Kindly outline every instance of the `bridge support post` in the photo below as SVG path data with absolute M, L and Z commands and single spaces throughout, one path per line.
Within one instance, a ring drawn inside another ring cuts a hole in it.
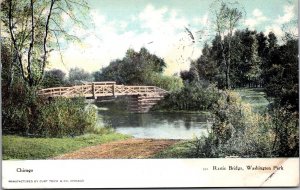
M 97 98 L 95 94 L 95 84 L 96 83 L 92 82 L 92 89 L 93 99 L 96 99 Z
M 115 96 L 115 82 L 112 86 L 112 91 L 114 98 Z

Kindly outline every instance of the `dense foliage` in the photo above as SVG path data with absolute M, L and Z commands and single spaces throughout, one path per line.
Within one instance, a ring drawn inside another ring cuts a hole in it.
M 135 52 L 135 51 L 131 49 L 127 50 L 125 57 L 121 60 L 116 60 L 111 62 L 110 65 L 104 68 L 99 72 L 95 73 L 95 81 L 115 81 L 120 84 L 141 85 L 148 84 L 148 80 L 152 73 L 161 73 L 166 66 L 164 61 L 160 58 L 155 55 L 149 53 L 147 49 L 141 48 L 139 52 Z
M 2 36 L 8 40 L 11 48 L 11 55 L 13 58 L 14 69 L 18 69 L 19 75 L 27 86 L 32 87 L 38 86 L 41 82 L 44 76 L 45 69 L 48 64 L 49 53 L 55 49 L 59 51 L 61 50 L 61 46 L 60 42 L 65 41 L 79 40 L 76 36 L 69 34 L 69 30 L 64 26 L 64 18 L 60 15 L 66 14 L 69 23 L 75 26 L 82 26 L 86 11 L 88 10 L 88 4 L 83 0 L 76 2 L 65 0 L 41 0 L 37 1 L 19 0 L 5 0 L 1 2 L 1 23 L 3 26 L 1 29 Z
M 57 87 L 66 85 L 66 78 L 65 80 L 66 73 L 58 69 L 52 69 L 54 70 L 45 71 L 45 74 L 41 85 L 45 88 Z
M 269 113 L 261 114 L 253 112 L 252 108 L 250 104 L 243 104 L 238 93 L 231 91 L 223 91 L 213 109 L 214 119 L 215 120 L 207 136 L 199 137 L 191 141 L 179 144 L 157 155 L 156 157 L 163 158 L 189 158 L 193 157 L 202 158 L 235 157 L 249 158 L 256 157 L 297 157 L 299 154 L 299 150 L 298 113 L 289 111 L 283 108 L 275 110 Z
M 30 93 L 26 90 L 22 88 L 22 85 L 14 86 L 19 88 L 15 88 L 10 98 L 2 101 L 2 124 L 3 134 L 16 134 L 24 136 L 49 137 L 57 137 L 81 135 L 85 133 L 95 133 L 100 132 L 96 125 L 97 115 L 96 109 L 92 107 L 87 107 L 84 99 L 54 99 L 49 102 L 46 100 L 38 98 L 35 94 Z
M 230 76 L 231 86 L 232 88 L 241 87 L 259 87 L 271 85 L 271 86 L 275 84 L 274 78 L 277 78 L 280 73 L 280 69 L 286 68 L 287 70 L 292 69 L 296 74 L 298 70 L 297 66 L 298 64 L 297 55 L 298 48 L 297 44 L 298 40 L 291 39 L 284 44 L 279 46 L 275 34 L 271 32 L 266 37 L 263 32 L 258 33 L 247 29 L 243 30 L 237 30 L 232 37 L 231 52 L 230 56 L 231 62 Z M 191 63 L 191 67 L 189 73 L 185 73 L 185 76 L 190 80 L 207 80 L 211 82 L 217 82 L 219 88 L 225 88 L 225 68 L 222 62 L 222 51 L 220 45 L 219 45 L 222 40 L 220 36 L 216 36 L 212 41 L 211 45 L 205 44 L 200 57 L 195 61 Z M 298 76 L 292 73 L 292 81 L 298 81 Z M 227 45 L 225 36 L 223 40 L 225 45 Z M 288 60 L 288 64 L 285 64 L 284 60 Z M 224 53 L 228 56 L 229 50 Z M 286 77 L 283 75 L 279 77 Z M 293 85 L 296 89 L 297 87 Z
M 161 109 L 170 111 L 171 110 L 181 110 L 204 111 L 209 110 L 211 109 L 213 104 L 217 101 L 219 96 L 219 92 L 215 85 L 203 82 L 204 81 L 198 81 L 200 82 L 186 83 L 184 86 L 181 90 L 173 92 L 167 95 L 161 103 L 157 105 L 154 109 Z
M 55 99 L 51 101 L 39 98 L 36 94 L 37 87 L 31 87 L 26 84 L 20 75 L 19 71 L 12 66 L 12 61 L 9 49 L 4 42 L 2 45 L 1 58 L 2 66 L 2 126 L 3 134 L 16 134 L 24 136 L 35 136 L 40 137 L 44 136 L 49 137 L 56 137 L 82 135 L 87 132 L 92 132 L 96 133 L 100 130 L 96 128 L 96 111 L 94 108 L 86 107 L 84 99 Z M 56 85 L 60 85 L 66 82 L 64 78 L 65 74 L 59 70 L 46 71 L 46 75 L 43 84 L 48 87 L 52 87 Z
M 69 71 L 68 81 L 69 85 L 74 85 L 79 84 L 83 82 L 92 82 L 94 79 L 92 75 L 88 72 L 87 73 L 84 69 L 76 67 L 75 68 L 71 68 Z
M 299 154 L 299 118 L 298 64 L 298 40 L 294 38 L 288 38 L 279 45 L 276 35 L 270 32 L 266 37 L 264 33 L 246 29 L 244 30 L 237 30 L 231 38 L 231 44 L 229 49 L 228 38 L 226 35 L 223 39 L 218 35 L 213 39 L 211 45 L 205 44 L 201 55 L 197 60 L 192 62 L 190 70 L 181 72 L 181 77 L 185 82 L 185 86 L 180 92 L 171 94 L 166 97 L 165 107 L 169 106 L 181 110 L 201 110 L 210 108 L 214 117 L 214 121 L 212 125 L 211 130 L 207 135 L 190 142 L 181 144 L 167 152 L 159 155 L 161 157 L 172 155 L 176 157 L 225 157 L 229 156 L 246 157 L 297 157 Z M 223 91 L 209 91 L 208 85 L 199 90 L 199 84 L 217 84 L 218 89 L 226 89 L 226 67 L 223 60 L 223 53 L 225 53 L 227 59 L 230 59 L 230 80 L 231 88 L 235 88 L 239 92 L 243 92 L 245 87 L 252 88 L 259 88 L 267 94 L 270 104 L 262 110 L 261 105 L 253 102 L 249 104 L 241 99 L 240 95 L 231 90 Z M 209 93 L 212 98 L 207 101 L 201 102 L 198 100 L 205 100 Z M 199 91 L 192 91 L 198 87 Z M 223 49 L 222 44 L 228 48 Z
M 57 0 L 46 1 L 6 0 L 1 2 L 1 20 L 3 24 L 1 31 L 5 37 L 1 39 L 2 84 L 2 124 L 3 134 L 15 134 L 27 136 L 55 136 L 78 135 L 83 134 L 85 131 L 93 129 L 95 125 L 95 111 L 85 108 L 84 100 L 69 100 L 63 99 L 54 101 L 49 103 L 47 100 L 42 99 L 37 96 L 37 90 L 41 87 L 50 87 L 59 86 L 65 84 L 65 74 L 59 70 L 46 71 L 49 53 L 56 48 L 60 51 L 60 45 L 57 38 L 65 40 L 77 40 L 76 36 L 68 34 L 67 30 L 64 28 L 61 13 L 67 13 L 66 16 L 70 18 L 69 22 L 73 24 L 82 24 L 81 19 L 84 18 L 84 13 L 88 8 L 86 1 L 75 2 L 67 1 L 55 1 Z M 72 126 L 65 124 L 70 122 Z M 61 122 L 65 119 L 65 123 Z
M 63 98 L 59 99 L 54 99 L 50 104 L 46 104 L 41 106 L 39 116 L 37 120 L 37 129 L 35 130 L 39 135 L 47 137 L 54 137 L 75 136 L 82 135 L 86 133 L 96 133 L 97 131 L 96 125 L 97 121 L 97 113 L 96 109 L 92 106 L 86 106 L 84 98 L 70 99 L 66 99 Z
M 181 88 L 183 84 L 180 78 L 173 76 L 164 76 L 163 73 L 166 64 L 164 60 L 155 55 L 150 53 L 146 48 L 141 48 L 139 52 L 135 52 L 135 51 L 131 49 L 127 50 L 125 57 L 121 60 L 117 60 L 113 61 L 106 67 L 101 69 L 101 71 L 94 73 L 95 81 L 116 81 L 117 84 L 138 85 L 152 85 L 160 87 L 170 91 L 175 91 Z
M 160 73 L 154 73 L 150 76 L 149 77 L 148 84 L 156 86 L 166 90 L 170 92 L 170 93 L 175 92 L 175 93 L 181 90 L 184 86 L 184 84 L 181 78 L 174 76 L 167 76 Z
M 279 46 L 275 46 L 271 52 L 270 50 L 270 62 L 263 71 L 264 71 L 264 77 L 266 85 L 265 84 L 265 89 L 268 96 L 275 98 L 275 103 L 285 107 L 292 111 L 299 111 L 299 91 L 298 76 L 299 72 L 298 65 L 298 40 L 288 40 L 285 45 Z
M 277 157 L 298 156 L 299 152 L 298 113 L 299 115 L 298 105 L 299 101 L 298 82 L 298 40 L 290 38 L 279 45 L 275 34 L 271 32 L 266 37 L 263 33 L 247 30 L 239 30 L 235 32 L 231 46 L 232 51 L 230 59 L 232 67 L 230 71 L 231 87 L 235 88 L 240 87 L 262 87 L 268 96 L 269 100 L 272 103 L 267 112 L 258 113 L 253 111 L 253 106 L 241 101 L 240 97 L 231 91 L 226 91 L 219 97 L 217 102 L 214 106 L 213 112 L 215 120 L 211 131 L 207 137 L 203 137 L 191 143 L 190 150 L 194 157 L 224 157 L 228 156 L 249 157 Z M 219 88 L 225 88 L 225 78 L 220 47 L 218 41 L 222 39 L 217 35 L 211 45 L 206 44 L 199 59 L 193 62 L 189 71 L 181 73 L 182 78 L 189 83 L 193 83 L 193 81 L 205 80 L 211 82 L 217 82 Z M 226 36 L 224 42 L 226 45 Z

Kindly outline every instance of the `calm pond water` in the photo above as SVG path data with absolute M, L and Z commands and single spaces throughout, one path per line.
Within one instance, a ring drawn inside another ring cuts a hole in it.
M 105 107 L 97 105 L 99 109 L 98 111 L 100 124 L 114 128 L 118 133 L 127 134 L 137 138 L 143 138 L 166 139 L 191 139 L 202 135 L 206 135 L 211 125 L 210 120 L 211 120 L 208 114 L 192 113 L 165 113 L 155 112 L 139 114 L 135 113 L 129 113 L 125 111 L 116 111 L 107 106 Z

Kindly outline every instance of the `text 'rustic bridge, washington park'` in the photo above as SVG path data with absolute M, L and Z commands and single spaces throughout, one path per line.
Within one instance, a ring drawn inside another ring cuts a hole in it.
M 112 97 L 123 96 L 127 98 L 128 102 L 128 107 L 129 111 L 141 113 L 146 112 L 166 95 L 169 93 L 165 90 L 155 86 L 137 86 L 117 85 L 116 82 L 111 82 L 94 82 L 78 85 L 67 87 L 58 87 L 42 89 L 38 91 L 38 95 L 42 97 L 49 98 L 62 97 L 69 98 L 80 97 L 84 97 L 88 99 L 99 99 L 107 97 Z

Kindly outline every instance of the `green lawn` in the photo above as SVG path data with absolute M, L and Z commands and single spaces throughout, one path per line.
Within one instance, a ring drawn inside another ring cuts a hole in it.
M 154 155 L 153 158 L 163 159 L 174 158 L 187 158 L 191 157 L 191 151 L 190 146 L 191 142 L 189 141 L 185 141 L 187 142 L 181 142 L 177 143 L 162 151 Z
M 247 88 L 243 89 L 238 89 L 234 91 L 238 92 L 242 99 L 242 102 L 245 103 L 249 103 L 252 107 L 254 112 L 262 112 L 266 111 L 267 107 L 270 103 L 268 99 L 265 97 L 267 97 L 265 93 L 262 88 L 256 88 L 252 89 L 250 88 Z
M 12 159 L 17 160 L 26 160 L 47 159 L 69 152 L 71 152 L 83 147 L 91 146 L 109 142 L 113 141 L 126 139 L 130 138 L 129 136 L 116 133 L 110 133 L 108 134 L 100 135 L 92 134 L 88 134 L 72 138 L 71 137 L 61 138 L 32 138 L 16 136 L 8 135 L 4 135 L 2 139 L 3 155 L 3 160 L 8 160 Z

